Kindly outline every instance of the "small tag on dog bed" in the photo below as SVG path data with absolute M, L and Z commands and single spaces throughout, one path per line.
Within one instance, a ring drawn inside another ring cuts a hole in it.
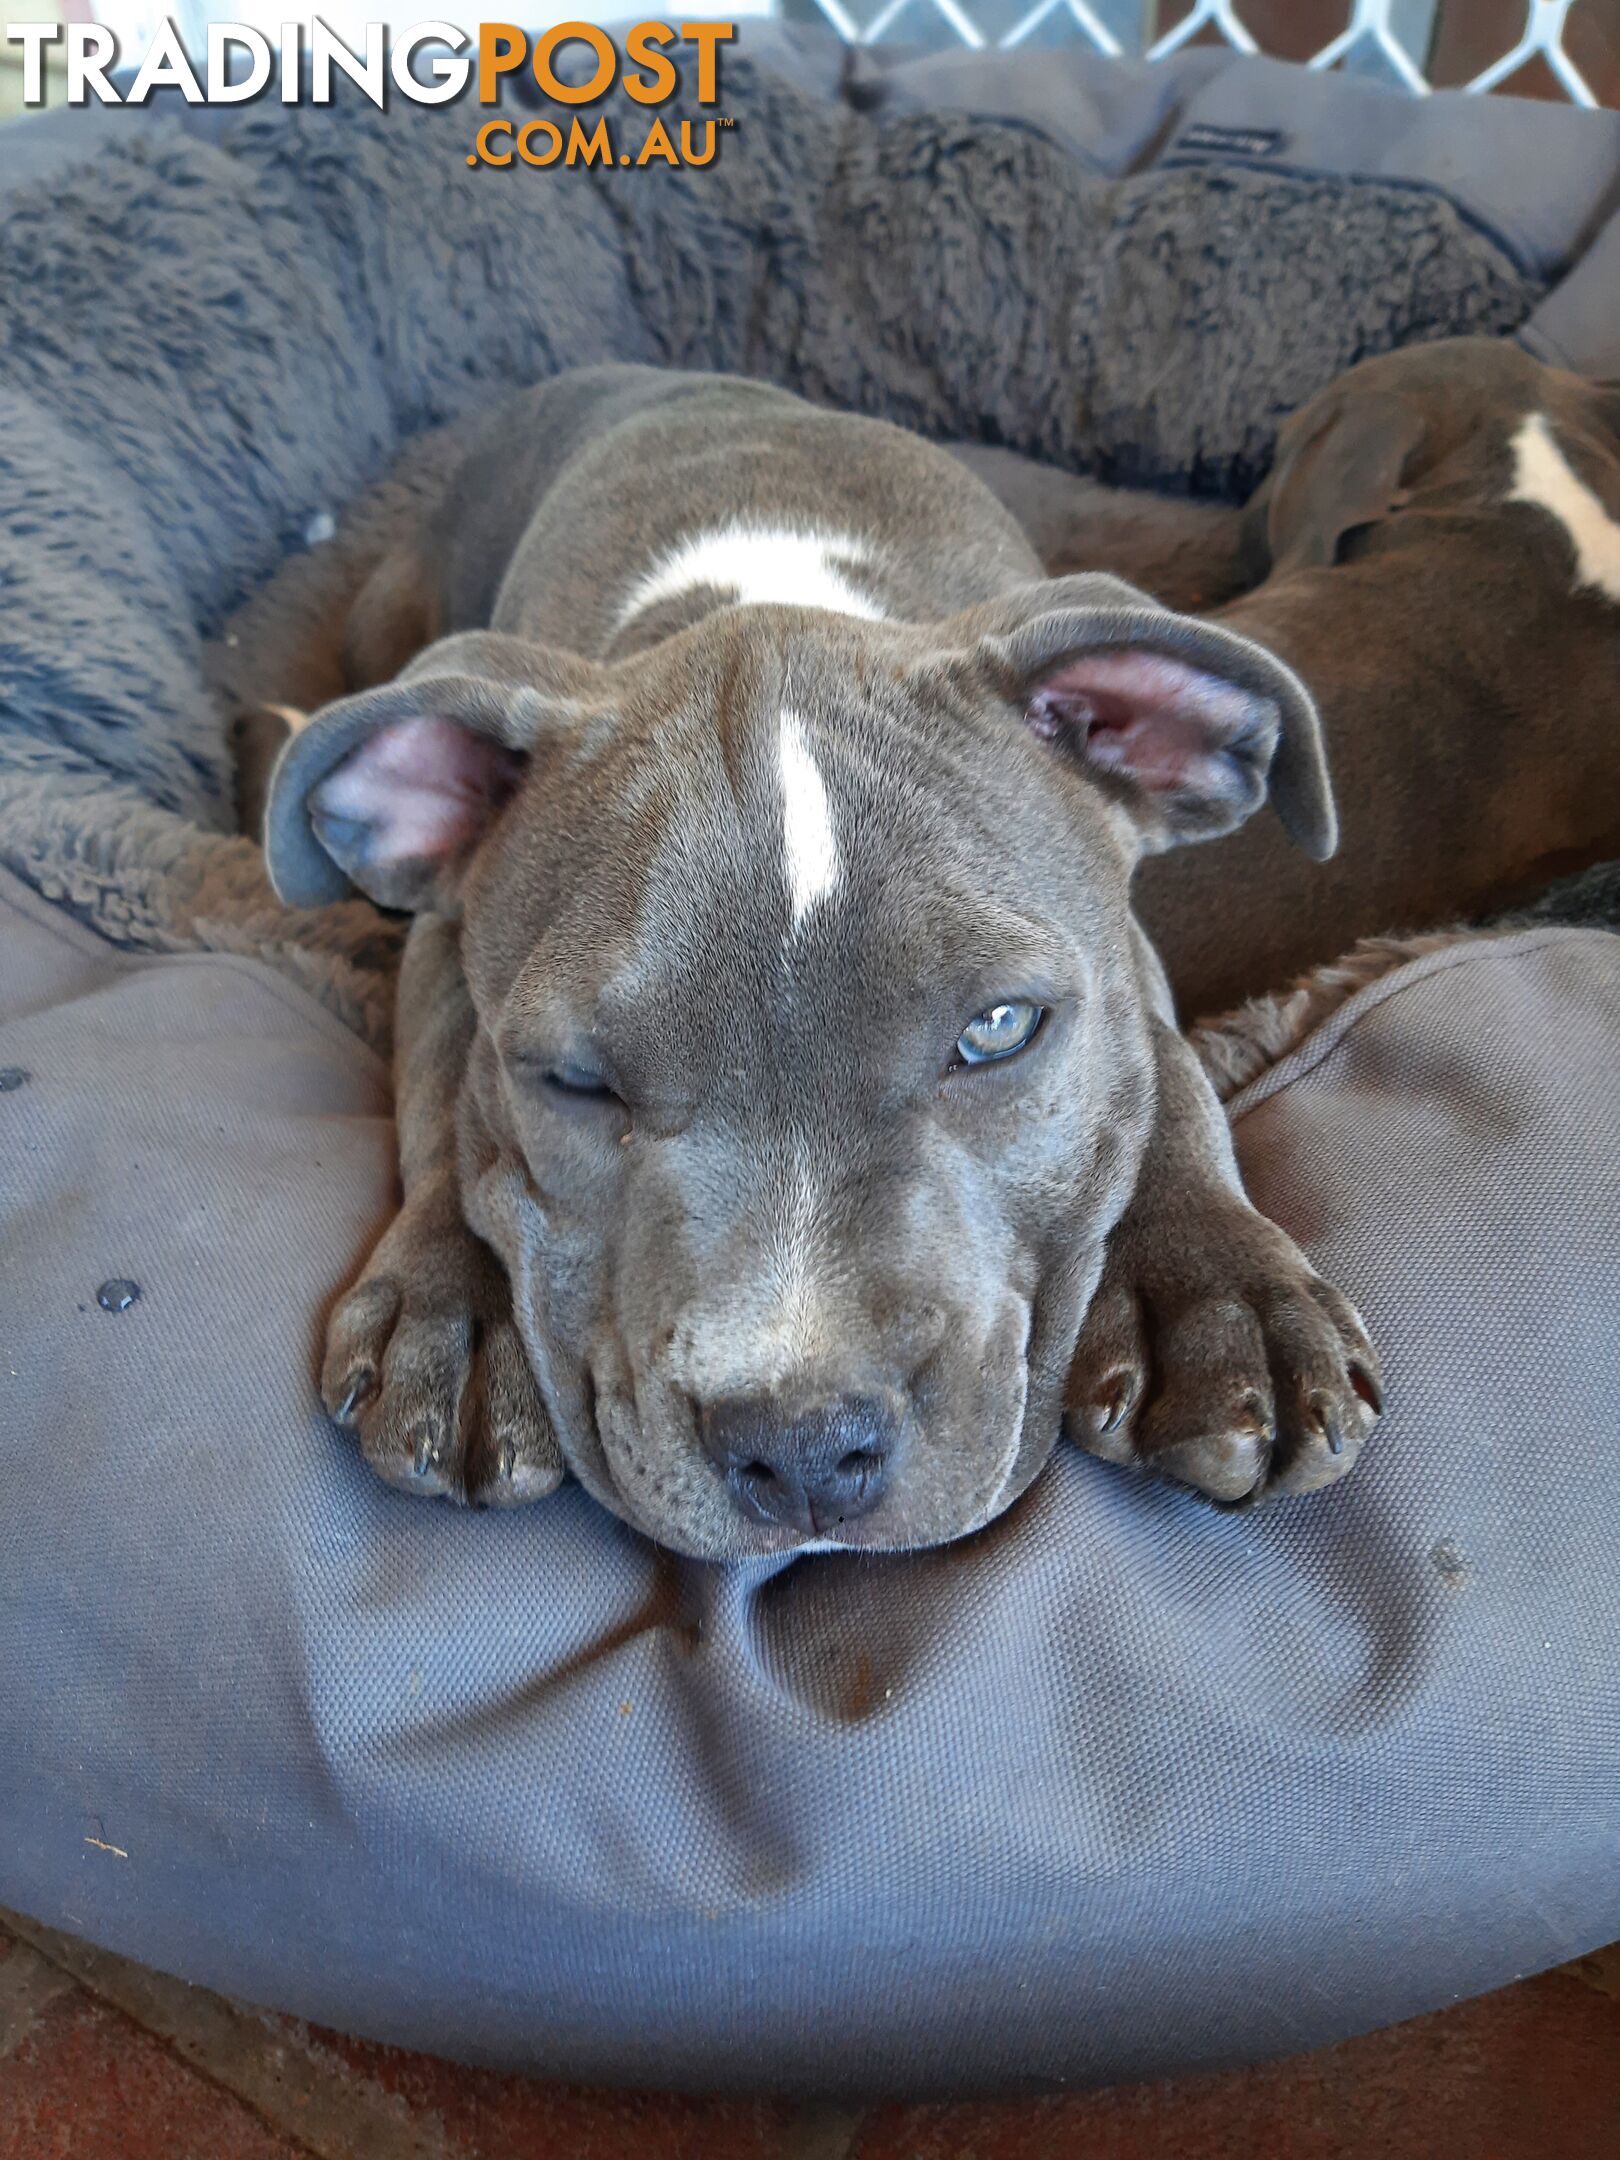
M 1174 154 L 1190 152 L 1260 158 L 1275 156 L 1283 147 L 1286 140 L 1282 130 L 1198 123 L 1188 128 L 1171 146 Z

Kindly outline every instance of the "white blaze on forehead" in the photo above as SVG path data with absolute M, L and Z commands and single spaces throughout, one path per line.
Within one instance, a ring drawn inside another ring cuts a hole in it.
M 784 708 L 779 722 L 779 760 L 782 809 L 784 871 L 789 895 L 793 930 L 797 933 L 810 910 L 836 890 L 840 875 L 840 863 L 831 810 L 824 783 L 796 713 Z
M 1620 527 L 1593 491 L 1572 471 L 1544 413 L 1529 414 L 1516 432 L 1512 444 L 1515 462 L 1514 482 L 1505 500 L 1533 504 L 1558 519 L 1570 541 L 1576 557 L 1575 586 L 1597 588 L 1611 600 L 1620 601 Z
M 853 536 L 813 532 L 789 527 L 733 521 L 685 539 L 636 584 L 618 614 L 619 629 L 648 608 L 700 587 L 732 592 L 738 604 L 773 604 L 815 608 L 879 620 L 883 611 L 848 580 L 848 568 L 866 559 L 868 548 Z

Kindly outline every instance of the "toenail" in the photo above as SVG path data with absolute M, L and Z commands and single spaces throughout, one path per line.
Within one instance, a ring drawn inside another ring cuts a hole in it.
M 348 1390 L 335 1413 L 336 1420 L 342 1424 L 350 1418 L 358 1404 L 368 1399 L 374 1388 L 373 1375 L 366 1370 L 352 1376 Z
M 1372 1410 L 1374 1417 L 1381 1417 L 1384 1409 L 1383 1393 L 1377 1379 L 1363 1366 L 1358 1363 L 1351 1366 L 1350 1375 L 1352 1385 L 1357 1395 Z
M 1102 1407 L 1100 1430 L 1105 1433 L 1113 1432 L 1123 1421 L 1133 1406 L 1135 1395 L 1135 1383 L 1130 1377 L 1115 1374 L 1111 1381 L 1109 1394 Z
M 1315 1391 L 1309 1398 L 1310 1422 L 1333 1456 L 1340 1456 L 1344 1449 L 1344 1441 L 1329 1398 L 1323 1391 Z

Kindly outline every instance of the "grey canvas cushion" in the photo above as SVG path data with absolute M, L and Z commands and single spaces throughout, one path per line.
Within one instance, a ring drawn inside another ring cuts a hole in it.
M 1250 1186 L 1366 1311 L 1386 1357 L 1391 1411 L 1356 1475 L 1326 1494 L 1233 1517 L 1065 1450 L 1017 1509 L 970 1543 L 926 1555 L 717 1570 L 660 1556 L 571 1489 L 525 1513 L 475 1516 L 390 1493 L 318 1414 L 311 1380 L 318 1316 L 391 1201 L 392 1142 L 382 1068 L 311 1000 L 251 959 L 127 958 L 11 883 L 0 897 L 0 1066 L 28 1074 L 0 1096 L 0 1901 L 230 1991 L 401 2042 L 595 2079 L 893 2089 L 1129 2077 L 1308 2045 L 1496 1983 L 1620 1933 L 1620 1469 L 1618 1369 L 1620 938 L 1549 927 L 1440 952 L 1371 987 L 1235 1106 Z M 95 1302 L 109 1277 L 142 1286 L 123 1313 Z

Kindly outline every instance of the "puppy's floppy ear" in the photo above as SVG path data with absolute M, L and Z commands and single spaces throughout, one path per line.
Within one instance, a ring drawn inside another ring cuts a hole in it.
M 1405 469 L 1426 435 L 1427 421 L 1417 400 L 1392 392 L 1335 389 L 1305 407 L 1282 427 L 1272 471 L 1245 510 L 1245 525 L 1250 547 L 1258 550 L 1273 572 L 1332 565 L 1348 532 L 1381 519 L 1400 500 Z
M 410 911 L 452 908 L 467 861 L 522 779 L 527 755 L 544 733 L 576 723 L 598 671 L 592 663 L 495 634 L 469 633 L 444 640 L 423 653 L 396 681 L 325 706 L 285 747 L 272 777 L 265 819 L 265 845 L 270 874 L 280 898 L 305 907 L 341 898 L 353 884 L 383 906 Z
M 1317 715 L 1304 684 L 1280 659 L 1251 640 L 1214 623 L 1173 613 L 1110 577 L 1079 577 L 1055 581 L 1013 598 L 1008 611 L 1025 619 L 986 640 L 983 650 L 1007 694 L 1022 703 L 1029 728 L 1126 803 L 1150 851 L 1226 833 L 1247 819 L 1269 793 L 1288 832 L 1307 854 L 1322 860 L 1337 846 L 1337 823 Z

